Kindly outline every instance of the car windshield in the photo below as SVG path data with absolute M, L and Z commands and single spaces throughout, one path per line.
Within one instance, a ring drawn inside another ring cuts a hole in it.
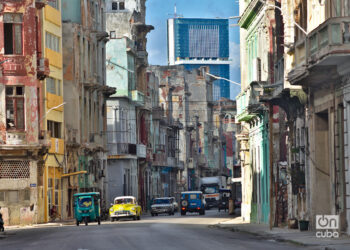
M 212 194 L 217 193 L 217 188 L 215 187 L 205 187 L 203 191 L 205 194 Z
M 91 197 L 79 197 L 78 204 L 79 202 L 79 207 L 86 208 L 90 207 L 92 205 L 92 201 Z
M 154 204 L 169 204 L 170 202 L 170 200 L 168 199 L 155 199 Z
M 124 198 L 122 199 L 117 199 L 115 202 L 115 204 L 134 204 L 133 199 L 131 198 Z

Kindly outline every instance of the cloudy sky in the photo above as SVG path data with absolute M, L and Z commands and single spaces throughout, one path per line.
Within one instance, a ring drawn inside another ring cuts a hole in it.
M 166 22 L 168 18 L 174 17 L 174 6 L 177 5 L 177 14 L 187 18 L 226 18 L 239 15 L 238 0 L 168 0 L 147 0 L 146 3 L 147 11 L 146 20 L 147 24 L 153 25 L 156 28 L 147 35 L 148 43 L 147 48 L 149 55 L 149 63 L 153 65 L 167 65 L 167 29 Z M 231 72 L 231 81 L 240 82 L 239 44 L 239 27 L 230 27 L 230 59 L 232 60 L 230 72 Z M 231 99 L 235 99 L 240 90 L 239 86 L 231 84 Z M 231 20 L 231 24 L 235 23 L 235 20 Z

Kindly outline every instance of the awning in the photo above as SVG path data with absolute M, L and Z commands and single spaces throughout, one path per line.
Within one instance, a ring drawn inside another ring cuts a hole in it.
M 88 172 L 84 170 L 85 171 L 81 171 L 69 173 L 61 175 L 61 178 L 66 177 L 68 177 L 81 174 L 85 174 Z

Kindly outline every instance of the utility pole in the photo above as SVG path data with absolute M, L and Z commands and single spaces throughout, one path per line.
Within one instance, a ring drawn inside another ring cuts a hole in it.
M 198 153 L 199 147 L 199 117 L 197 114 L 195 117 L 195 124 L 196 134 L 195 153 L 195 171 L 193 172 L 197 173 L 197 176 L 199 176 L 199 166 L 198 162 L 199 156 L 198 158 L 199 152 Z M 197 187 L 197 181 L 196 179 L 195 190 Z

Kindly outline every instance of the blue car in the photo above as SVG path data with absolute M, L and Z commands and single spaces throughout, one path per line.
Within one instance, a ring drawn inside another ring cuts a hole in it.
M 188 191 L 186 192 L 182 192 L 181 195 L 181 215 L 186 215 L 187 212 L 197 212 L 201 215 L 205 215 L 205 211 L 206 203 L 202 192 L 200 191 Z

